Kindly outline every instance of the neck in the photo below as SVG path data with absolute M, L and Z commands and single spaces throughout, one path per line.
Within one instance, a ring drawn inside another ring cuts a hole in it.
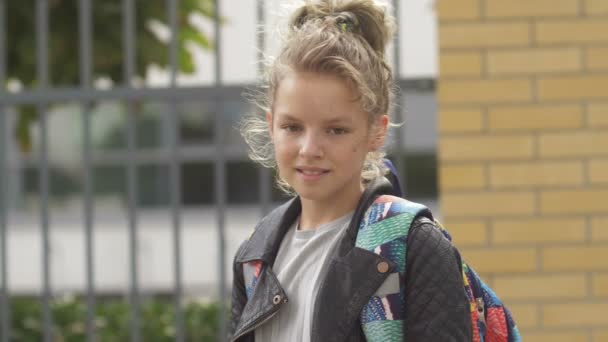
M 363 188 L 360 188 L 350 196 L 346 196 L 341 200 L 328 199 L 323 201 L 300 198 L 302 207 L 299 226 L 299 230 L 313 230 L 321 225 L 332 221 L 343 216 L 352 211 L 356 208 L 361 196 L 363 192 Z

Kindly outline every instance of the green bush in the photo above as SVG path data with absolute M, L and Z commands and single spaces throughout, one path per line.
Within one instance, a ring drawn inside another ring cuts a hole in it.
M 53 341 L 70 342 L 86 341 L 86 318 L 87 310 L 85 298 L 75 297 L 54 300 L 51 304 L 53 319 Z M 140 324 L 142 341 L 158 342 L 175 341 L 175 310 L 173 298 L 152 298 L 144 301 L 141 306 Z M 96 303 L 95 324 L 97 340 L 101 342 L 129 341 L 130 335 L 130 320 L 131 308 L 128 302 L 121 299 L 106 299 L 98 298 Z M 44 331 L 42 308 L 42 301 L 38 298 L 11 298 L 11 304 L 12 336 L 11 341 L 41 341 Z M 218 341 L 219 305 L 214 303 L 203 303 L 192 301 L 183 305 L 184 333 L 185 341 Z

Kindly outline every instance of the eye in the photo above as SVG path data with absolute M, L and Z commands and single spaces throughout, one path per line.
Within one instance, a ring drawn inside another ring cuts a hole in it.
M 349 131 L 348 129 L 341 127 L 336 127 L 328 129 L 328 133 L 334 135 L 342 135 L 348 133 Z
M 286 125 L 282 125 L 281 128 L 282 129 L 290 133 L 293 133 L 301 131 L 301 127 L 299 125 L 295 124 L 284 124 Z

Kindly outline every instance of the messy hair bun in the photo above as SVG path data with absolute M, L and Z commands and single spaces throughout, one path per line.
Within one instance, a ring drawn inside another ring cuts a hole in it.
M 385 49 L 392 36 L 394 28 L 393 21 L 386 7 L 373 0 L 305 0 L 303 4 L 294 11 L 289 21 L 289 29 L 278 55 L 275 59 L 269 60 L 266 78 L 264 84 L 266 91 L 256 102 L 264 111 L 273 111 L 276 90 L 285 75 L 291 72 L 315 72 L 333 75 L 345 80 L 357 92 L 360 103 L 369 116 L 370 126 L 379 116 L 390 113 L 393 84 L 392 71 L 385 58 Z M 249 156 L 253 160 L 267 167 L 276 167 L 274 151 L 265 120 L 258 114 L 245 119 L 241 127 L 241 132 L 250 148 Z M 386 173 L 386 168 L 383 163 L 384 152 L 374 151 L 368 153 L 362 173 L 362 181 L 366 183 Z M 278 177 L 278 184 L 284 191 L 291 188 Z
M 290 24 L 293 33 L 295 33 L 305 25 L 309 20 L 319 20 L 334 23 L 343 31 L 353 32 L 363 37 L 370 46 L 379 56 L 383 56 L 385 52 L 385 48 L 392 35 L 393 28 L 386 15 L 383 8 L 379 8 L 373 1 L 359 0 L 353 0 L 351 1 L 326 1 L 308 2 L 297 10 L 293 15 Z

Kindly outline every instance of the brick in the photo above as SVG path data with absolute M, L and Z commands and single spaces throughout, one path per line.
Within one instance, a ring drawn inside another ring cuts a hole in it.
M 585 0 L 585 10 L 587 14 L 597 15 L 608 14 L 608 2 L 604 0 Z M 605 340 L 608 341 L 608 338 Z
M 608 155 L 608 130 L 606 131 L 579 131 L 571 133 L 553 133 L 541 134 L 539 138 L 539 153 L 542 158 L 549 157 L 584 157 Z
M 574 16 L 578 14 L 578 0 L 512 0 L 508 1 L 498 0 L 486 0 L 486 16 L 492 18 L 509 17 L 531 17 L 538 16 L 542 17 L 563 16 Z
M 483 165 L 479 164 L 469 164 L 467 165 L 446 165 L 440 168 L 440 186 L 442 190 L 467 189 L 482 189 L 485 185 L 485 173 Z
M 604 245 L 588 246 L 583 246 L 549 247 L 544 247 L 542 251 L 543 269 L 549 271 L 589 271 L 608 270 L 608 246 Z
M 475 245 L 481 245 L 486 243 L 487 239 L 486 223 L 482 220 L 451 220 L 447 223 L 446 228 L 450 233 L 454 241 L 458 246 Z
M 546 191 L 541 192 L 540 197 L 540 209 L 542 214 L 584 214 L 603 213 L 608 211 L 608 189 L 578 189 L 576 190 L 568 190 Z
M 590 182 L 594 184 L 608 184 L 608 160 L 591 160 L 589 163 L 589 174 Z
M 543 161 L 545 162 L 495 164 L 490 166 L 490 185 L 494 188 L 502 188 L 524 186 L 549 186 L 572 185 L 579 185 L 583 184 L 583 166 L 581 162 L 558 161 Z
M 581 218 L 535 218 L 531 219 L 498 219 L 493 222 L 492 244 L 509 244 L 532 243 L 576 242 L 583 242 L 586 238 L 586 221 Z
M 584 125 L 582 106 L 572 105 L 510 105 L 494 107 L 489 110 L 488 119 L 489 130 L 497 131 L 520 130 L 536 130 L 580 128 Z
M 481 280 L 483 280 L 485 284 L 487 284 L 491 289 L 492 287 L 493 281 L 492 277 L 492 273 L 485 273 L 477 272 L 477 274 Z
M 596 217 L 592 219 L 592 241 L 608 241 L 608 216 L 599 216 L 601 217 Z
M 608 47 L 588 47 L 586 54 L 586 61 L 587 67 L 591 70 L 597 70 L 599 71 L 604 70 L 608 70 Z
M 478 272 L 485 273 L 531 272 L 536 271 L 536 252 L 534 248 L 490 249 L 474 249 L 476 250 L 462 248 L 462 257 Z
M 482 70 L 482 62 L 480 53 L 476 52 L 448 52 L 446 51 L 440 55 L 440 77 L 444 78 L 447 77 L 472 76 L 481 76 Z
M 602 330 L 600 331 L 594 331 L 593 336 L 593 342 L 603 342 L 608 341 L 608 330 Z
M 441 202 L 442 212 L 445 217 L 491 217 L 497 215 L 530 215 L 534 213 L 535 209 L 534 196 L 532 192 L 490 192 L 486 193 L 473 193 L 475 194 L 466 193 L 462 194 L 458 193 L 447 193 L 442 196 Z
M 561 331 L 559 332 L 527 332 L 523 335 L 527 341 L 542 342 L 589 342 L 589 335 L 585 332 L 567 332 Z
M 488 52 L 488 72 L 492 75 L 505 75 L 516 74 L 539 73 L 573 72 L 582 70 L 582 53 L 580 48 L 572 47 L 561 47 L 559 48 L 541 48 L 517 50 L 496 50 Z M 510 1 L 506 1 L 505 4 L 510 4 Z
M 468 133 L 475 132 L 481 132 L 483 129 L 483 114 L 480 108 L 471 108 L 467 109 L 443 109 L 440 111 L 439 122 L 439 129 L 441 133 L 459 133 L 464 132 Z
M 592 127 L 608 127 L 608 103 L 595 103 L 589 105 L 588 111 L 588 115 L 589 125 Z
M 606 35 L 608 31 L 608 21 L 603 18 L 595 18 L 593 19 L 579 19 L 557 20 L 540 20 L 536 21 L 536 41 L 541 44 L 566 43 L 572 43 L 576 44 L 598 42 L 606 42 L 608 39 Z
M 517 300 L 522 299 L 580 299 L 586 297 L 586 280 L 584 275 L 528 275 L 524 276 L 501 276 L 494 279 L 493 289 L 499 294 L 501 298 Z
M 507 303 L 508 308 L 512 313 L 514 317 L 519 328 L 531 328 L 535 327 L 539 325 L 539 319 L 538 315 L 539 309 L 536 304 L 511 304 Z
M 532 100 L 532 89 L 530 80 L 526 79 L 508 79 L 504 80 L 444 80 L 439 83 L 439 102 L 442 104 L 489 104 L 498 102 L 503 103 L 514 103 L 528 102 Z
M 543 308 L 543 325 L 552 328 L 561 328 L 570 327 L 577 328 L 581 326 L 590 326 L 595 325 L 604 326 L 608 324 L 608 315 L 604 314 L 608 311 L 608 303 L 589 303 L 567 304 L 546 304 Z
M 557 100 L 573 100 L 596 99 L 603 99 L 608 97 L 608 75 L 585 75 L 583 76 L 565 76 L 541 78 L 538 81 L 538 95 L 540 99 L 544 101 Z M 608 30 L 608 26 L 605 28 Z
M 530 42 L 530 27 L 528 23 L 524 21 L 518 21 L 514 22 L 490 22 L 468 23 L 445 23 L 439 26 L 439 43 L 441 49 L 452 48 L 468 48 L 475 47 L 479 48 L 490 47 L 516 47 L 529 46 Z
M 448 20 L 475 19 L 480 18 L 480 0 L 463 0 L 455 1 L 445 0 L 441 0 L 436 2 L 436 11 L 439 21 Z
M 593 295 L 597 297 L 608 297 L 608 274 L 595 274 L 594 273 L 592 282 L 593 286 Z
M 490 160 L 529 159 L 533 157 L 534 151 L 533 152 L 534 144 L 531 136 L 473 136 L 469 137 L 443 137 L 439 142 L 439 156 L 442 161 L 457 160 L 455 161 Z

